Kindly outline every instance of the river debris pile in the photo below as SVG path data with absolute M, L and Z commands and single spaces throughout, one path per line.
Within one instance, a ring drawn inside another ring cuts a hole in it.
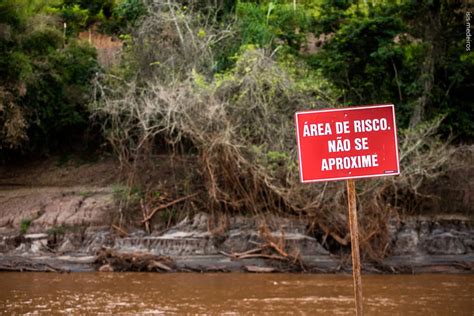
M 175 265 L 171 257 L 155 255 L 148 253 L 139 252 L 129 253 L 122 253 L 106 248 L 102 248 L 97 254 L 96 263 L 101 265 L 99 271 L 104 272 L 122 272 L 126 271 L 139 272 L 170 272 L 175 270 Z
M 57 268 L 50 264 L 45 262 L 22 257 L 18 256 L 11 256 L 13 257 L 3 258 L 0 264 L 0 271 L 4 271 L 37 272 L 63 272 L 68 271 L 63 268 Z
M 120 232 L 109 227 L 84 230 L 80 233 L 68 232 L 58 235 L 55 243 L 51 243 L 52 236 L 44 233 L 4 236 L 0 238 L 0 271 L 48 271 L 52 272 L 101 271 L 205 272 L 312 272 L 325 273 L 350 272 L 350 257 L 344 248 L 334 248 L 336 242 L 330 233 L 312 230 L 304 219 L 275 217 L 252 217 L 237 216 L 214 219 L 207 213 L 199 213 L 160 233 L 148 234 L 143 230 L 129 230 L 127 236 L 121 236 Z M 474 258 L 474 227 L 469 217 L 449 217 L 423 218 L 417 217 L 391 221 L 391 255 L 380 262 L 374 263 L 363 261 L 362 268 L 364 272 L 376 273 L 472 273 Z
M 265 259 L 278 261 L 286 266 L 285 270 L 298 271 L 307 271 L 300 255 L 300 250 L 296 248 L 291 248 L 291 251 L 287 251 L 288 248 L 286 244 L 285 233 L 283 229 L 281 229 L 281 234 L 278 238 L 271 233 L 266 225 L 261 225 L 259 231 L 260 237 L 264 242 L 251 242 L 256 245 L 256 247 L 246 251 L 229 253 L 224 251 L 219 251 L 219 253 L 234 260 L 252 259 Z

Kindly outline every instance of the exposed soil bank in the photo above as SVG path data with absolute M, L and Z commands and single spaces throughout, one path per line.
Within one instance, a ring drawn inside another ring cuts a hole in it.
M 113 230 L 107 227 L 89 227 L 79 232 L 51 233 L 26 234 L 22 236 L 14 235 L 4 235 L 0 242 L 0 269 L 7 270 L 42 271 L 89 271 L 93 270 L 110 271 L 158 271 L 162 272 L 177 271 L 239 271 L 262 272 L 287 271 L 330 272 L 350 271 L 350 259 L 346 250 L 342 249 L 339 253 L 331 253 L 314 237 L 308 234 L 306 225 L 303 220 L 273 217 L 265 222 L 270 232 L 262 237 L 260 218 L 236 217 L 230 219 L 229 230 L 217 236 L 208 230 L 208 214 L 200 213 L 193 218 L 185 220 L 166 231 L 149 235 L 141 230 L 137 230 L 125 237 L 121 237 Z M 363 267 L 366 272 L 377 273 L 458 272 L 472 272 L 474 267 L 473 235 L 472 222 L 465 218 L 454 218 L 411 218 L 393 225 L 393 237 L 392 255 L 377 264 L 365 262 Z M 275 246 L 270 246 L 271 240 L 275 241 Z
M 0 270 L 33 271 L 158 271 L 162 272 L 179 271 L 238 271 L 261 272 L 290 271 L 325 272 L 349 272 L 351 267 L 349 251 L 350 247 L 334 247 L 330 237 L 312 230 L 304 219 L 272 216 L 260 217 L 233 216 L 225 218 L 220 225 L 210 225 L 214 222 L 210 215 L 203 212 L 187 217 L 177 224 L 166 229 L 160 229 L 157 225 L 150 235 L 141 229 L 129 227 L 127 233 L 111 226 L 118 211 L 115 186 L 118 180 L 115 163 L 110 160 L 87 165 L 68 165 L 60 167 L 50 162 L 27 168 L 4 170 L 0 179 Z M 390 249 L 386 252 L 390 255 L 378 263 L 364 262 L 363 269 L 369 273 L 472 272 L 474 268 L 474 233 L 472 216 L 455 214 L 405 217 L 390 222 Z

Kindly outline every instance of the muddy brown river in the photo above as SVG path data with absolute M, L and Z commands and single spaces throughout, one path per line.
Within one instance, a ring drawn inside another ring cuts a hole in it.
M 203 274 L 183 273 L 169 274 L 135 273 L 79 273 L 65 274 L 43 273 L 6 273 L 0 273 L 0 313 L 5 315 L 31 313 L 48 315 L 55 314 L 223 314 L 231 315 L 240 314 L 274 315 L 279 314 L 319 315 L 353 315 L 352 279 L 350 275 L 258 274 Z M 364 307 L 367 315 L 474 315 L 474 275 L 371 275 L 363 276 L 364 296 Z

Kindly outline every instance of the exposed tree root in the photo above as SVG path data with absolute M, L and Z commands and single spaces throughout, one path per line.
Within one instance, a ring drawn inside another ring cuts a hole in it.
M 142 223 L 146 223 L 149 222 L 158 211 L 168 208 L 173 205 L 181 202 L 185 200 L 189 199 L 198 195 L 198 193 L 194 193 L 177 199 L 166 204 L 156 207 L 150 211 L 142 221 Z

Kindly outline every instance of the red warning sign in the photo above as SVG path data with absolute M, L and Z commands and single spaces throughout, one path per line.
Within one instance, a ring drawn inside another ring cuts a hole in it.
M 301 182 L 310 182 L 384 176 L 399 174 L 399 160 L 394 105 L 378 105 L 307 111 L 298 112 L 295 114 L 300 176 Z

